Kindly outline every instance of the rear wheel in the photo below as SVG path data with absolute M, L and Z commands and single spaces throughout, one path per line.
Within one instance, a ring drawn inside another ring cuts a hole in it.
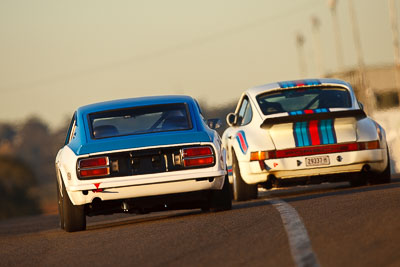
M 361 172 L 356 174 L 351 177 L 351 180 L 349 180 L 350 186 L 355 187 L 366 185 L 367 185 L 368 180 L 369 178 L 367 173 Z
M 222 189 L 220 190 L 215 190 L 211 191 L 210 206 L 210 210 L 213 211 L 218 211 L 231 210 L 232 206 L 232 202 L 231 193 L 229 185 L 229 179 L 227 175 L 226 175 L 224 180 L 224 184 Z
M 66 230 L 64 231 L 70 232 L 81 231 L 86 229 L 86 216 L 84 210 L 84 205 L 73 205 L 69 197 L 63 182 L 62 183 L 62 194 L 63 192 L 62 201 L 62 209 L 63 215 L 59 218 L 63 217 L 63 227 L 60 227 Z
M 64 229 L 64 216 L 63 212 L 62 197 L 60 191 L 60 187 L 58 181 L 56 182 L 57 190 L 57 196 L 58 206 L 59 220 L 60 228 L 63 229 Z
M 238 161 L 236 157 L 235 153 L 232 153 L 233 161 L 232 167 L 233 181 L 233 196 L 234 200 L 241 201 L 243 201 L 257 198 L 257 185 L 255 185 L 247 184 L 242 178 L 240 172 Z
M 382 173 L 378 174 L 377 173 L 371 181 L 372 184 L 379 184 L 390 183 L 391 181 L 391 166 L 390 161 L 389 150 L 387 150 L 387 165 L 385 169 Z

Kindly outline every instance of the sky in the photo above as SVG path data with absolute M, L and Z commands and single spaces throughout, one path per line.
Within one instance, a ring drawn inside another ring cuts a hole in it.
M 237 101 L 243 91 L 251 87 L 276 81 L 318 77 L 338 70 L 331 14 L 327 0 L 167 0 L 71 0 L 67 1 L 41 0 L 0 0 L 0 122 L 19 123 L 31 116 L 39 116 L 53 128 L 65 125 L 77 107 L 84 105 L 108 100 L 153 95 L 186 94 L 195 97 L 203 106 L 216 107 Z M 394 62 L 388 0 L 353 0 L 360 34 L 363 58 L 367 65 L 388 65 Z M 356 67 L 357 60 L 349 13 L 348 0 L 338 0 L 337 9 L 345 69 Z M 305 41 L 306 74 L 299 69 L 299 58 L 296 42 L 296 34 L 303 34 Z M 320 20 L 319 35 L 312 34 L 312 16 Z M 318 49 L 316 42 L 320 45 L 322 70 L 317 68 L 316 57 Z M 400 4 L 397 0 L 397 18 L 400 18 Z

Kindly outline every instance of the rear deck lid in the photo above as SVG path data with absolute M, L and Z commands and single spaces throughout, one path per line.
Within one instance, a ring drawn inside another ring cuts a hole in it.
M 318 113 L 304 113 L 296 115 L 291 115 L 283 117 L 267 118 L 261 126 L 263 128 L 269 131 L 269 133 L 275 145 L 276 149 L 283 149 L 301 147 L 335 144 L 340 143 L 355 142 L 357 138 L 356 133 L 357 120 L 365 116 L 365 113 L 361 110 L 348 110 L 346 111 L 342 111 Z

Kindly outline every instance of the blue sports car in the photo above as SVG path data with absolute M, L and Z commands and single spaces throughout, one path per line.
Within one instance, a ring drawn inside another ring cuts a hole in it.
M 204 210 L 231 210 L 231 196 L 226 168 L 226 153 L 221 144 L 221 140 L 216 131 L 210 128 L 218 124 L 215 120 L 205 121 L 197 101 L 188 96 L 159 96 L 116 100 L 79 107 L 74 114 L 67 133 L 65 144 L 59 151 L 56 158 L 58 204 L 61 228 L 69 232 L 86 230 L 86 217 L 101 214 L 110 214 L 119 212 L 140 213 L 172 209 L 191 208 L 200 208 Z

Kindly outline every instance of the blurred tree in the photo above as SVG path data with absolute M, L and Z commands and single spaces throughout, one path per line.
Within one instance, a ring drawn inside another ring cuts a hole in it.
M 20 158 L 25 162 L 31 166 L 35 173 L 39 184 L 45 184 L 54 181 L 54 151 L 51 150 L 53 140 L 46 124 L 37 117 L 28 118 L 18 131 L 14 144 L 15 143 L 16 154 L 18 158 Z
M 41 212 L 37 200 L 32 197 L 29 191 L 35 186 L 36 182 L 33 171 L 23 162 L 15 158 L 0 156 L 0 219 L 4 219 L 10 217 L 28 215 L 37 214 Z
M 8 123 L 0 123 L 0 143 L 1 143 L 5 141 L 10 142 L 14 139 L 16 132 L 16 130 L 14 126 Z

